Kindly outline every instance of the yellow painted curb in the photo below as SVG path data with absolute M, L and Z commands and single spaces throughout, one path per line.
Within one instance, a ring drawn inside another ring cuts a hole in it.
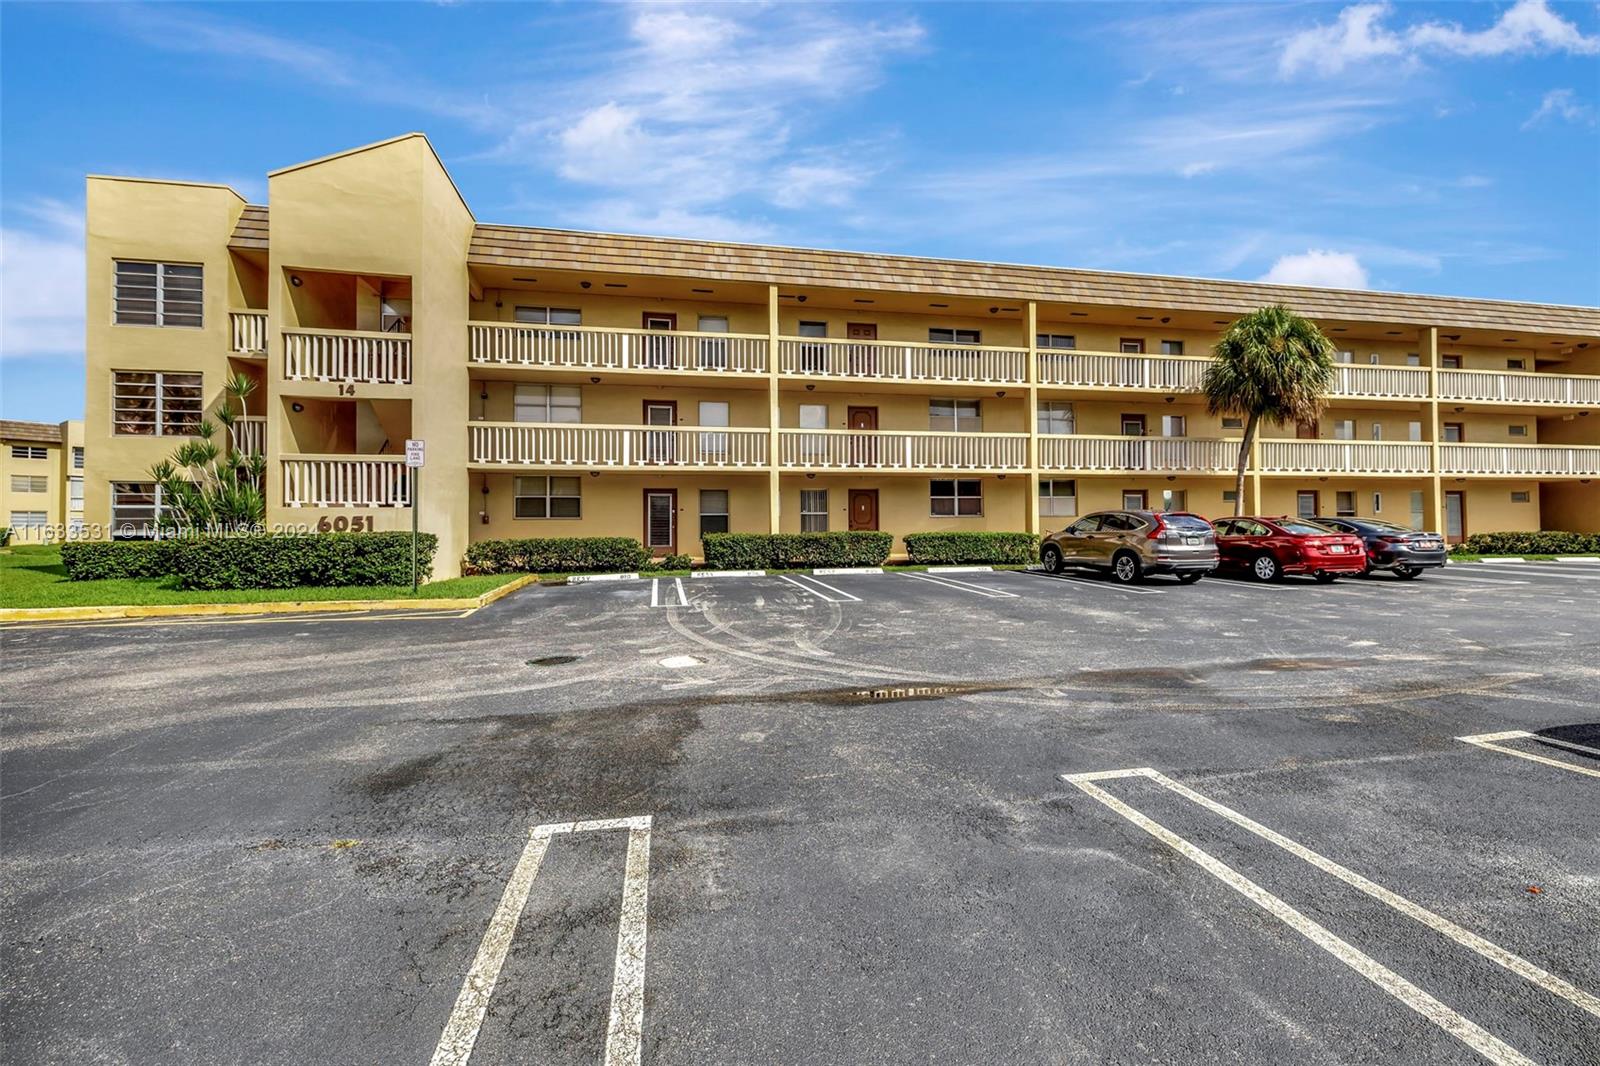
M 273 602 L 99 606 L 0 609 L 0 623 L 11 623 L 209 616 L 233 616 L 411 610 L 472 611 L 494 602 L 536 581 L 535 575 L 525 575 L 476 597 L 404 600 L 277 601 Z

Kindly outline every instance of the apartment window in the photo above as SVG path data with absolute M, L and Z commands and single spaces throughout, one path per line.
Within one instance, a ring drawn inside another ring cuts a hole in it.
M 1076 349 L 1076 335 L 1049 333 L 1043 333 L 1036 336 L 1036 347 L 1041 348 L 1064 349 Z
M 1128 354 L 1142 354 L 1145 350 L 1145 343 L 1144 339 L 1124 338 L 1119 339 L 1119 351 Z
M 929 429 L 936 431 L 969 432 L 982 432 L 981 412 L 981 402 L 976 399 L 941 399 L 929 400 Z
M 1296 493 L 1296 513 L 1299 518 L 1312 518 L 1316 516 L 1320 508 L 1319 501 L 1319 494 L 1315 491 L 1301 491 Z
M 1187 436 L 1187 420 L 1185 415 L 1162 415 L 1162 437 L 1182 437 Z
M 724 338 L 701 338 L 698 343 L 699 367 L 703 369 L 726 369 L 728 364 L 728 340 Z M 698 331 L 702 333 L 729 333 L 729 321 L 726 316 L 700 315 L 697 321 Z
M 1336 495 L 1335 516 L 1340 517 L 1354 517 L 1357 513 L 1356 493 L 1352 491 L 1337 491 Z
M 973 345 L 981 344 L 981 331 L 974 329 L 944 328 L 930 328 L 928 332 L 928 339 L 930 343 Z
M 82 510 L 84 495 L 84 479 L 80 477 L 71 477 L 69 481 L 69 510 Z
M 1147 506 L 1148 499 L 1146 490 L 1123 490 L 1122 495 L 1122 508 L 1126 510 L 1144 510 Z
M 1146 434 L 1146 420 L 1144 414 L 1123 414 L 1120 420 L 1121 434 L 1125 436 L 1142 437 Z
M 1039 487 L 1039 507 L 1041 516 L 1071 516 L 1077 514 L 1076 491 L 1076 480 L 1041 480 Z
M 1415 490 L 1409 493 L 1409 518 L 1410 524 L 1415 530 L 1424 528 L 1425 513 L 1424 491 Z
M 1462 443 L 1464 439 L 1464 424 L 1455 422 L 1447 422 L 1442 424 L 1442 435 L 1441 440 L 1445 443 Z
M 1382 494 L 1379 492 L 1373 492 L 1372 497 L 1372 512 L 1374 515 L 1381 514 L 1382 510 Z
M 1186 503 L 1187 497 L 1186 490 L 1168 490 L 1162 490 L 1161 499 L 1161 510 L 1166 512 L 1187 511 Z
M 514 422 L 581 424 L 581 388 L 576 386 L 565 386 L 530 384 L 515 385 L 513 407 Z
M 800 495 L 800 516 L 802 532 L 828 532 L 828 490 L 801 490 Z
M 982 502 L 982 481 L 977 479 L 938 479 L 930 481 L 930 514 L 934 516 L 979 516 L 983 515 Z
M 1160 342 L 1161 350 L 1161 354 L 1165 355 L 1180 356 L 1184 354 L 1184 342 L 1181 340 L 1163 340 Z
M 1239 417 L 1224 417 L 1221 421 L 1221 428 L 1225 430 L 1232 429 L 1242 430 L 1244 427 L 1244 420 Z
M 12 530 L 17 531 L 44 528 L 47 523 L 47 515 L 45 511 L 14 511 L 9 512 L 9 524 Z
M 1527 424 L 1514 424 L 1508 426 L 1508 435 L 1511 437 L 1519 437 L 1526 438 L 1529 434 Z
M 1525 360 L 1521 358 L 1507 358 L 1507 370 L 1524 370 L 1526 366 Z
M 1371 424 L 1370 431 L 1371 439 L 1375 441 L 1381 441 L 1383 437 L 1382 423 L 1375 421 Z
M 1356 424 L 1354 420 L 1335 420 L 1333 424 L 1333 440 L 1354 440 L 1356 433 Z
M 1236 490 L 1224 490 L 1222 494 L 1223 503 L 1236 503 L 1238 495 Z
M 799 349 L 800 363 L 799 372 L 824 373 L 828 372 L 828 347 L 821 344 L 802 344 Z M 798 335 L 803 338 L 825 338 L 827 334 L 827 323 L 818 321 L 799 321 L 798 326 Z
M 516 476 L 514 480 L 514 514 L 516 518 L 581 518 L 581 478 L 571 476 Z
M 113 416 L 115 432 L 120 435 L 191 435 L 198 429 L 203 413 L 202 375 L 198 373 L 131 371 L 116 371 L 113 375 Z
M 1422 423 L 1419 421 L 1410 421 L 1408 424 L 1408 439 L 1413 442 L 1419 442 L 1423 439 L 1422 434 Z
M 112 482 L 111 493 L 112 536 L 120 538 L 153 536 L 163 512 L 160 486 L 150 482 Z
M 727 401 L 700 401 L 698 407 L 698 425 L 702 427 L 725 427 L 729 426 L 730 406 Z M 727 433 L 700 433 L 699 438 L 699 451 L 703 459 L 710 461 L 721 461 L 727 457 L 729 437 Z
M 1335 362 L 1343 364 L 1348 364 L 1353 363 L 1354 355 L 1353 351 L 1343 350 L 1335 352 Z
M 520 305 L 515 307 L 514 322 L 521 324 L 581 325 L 582 314 L 580 309 L 550 307 L 546 306 L 524 306 Z
M 84 469 L 85 461 L 84 448 L 80 446 L 72 447 L 72 468 L 78 470 Z
M 48 491 L 48 478 L 44 476 L 20 474 L 12 474 L 10 481 L 11 491 L 17 493 L 43 493 Z
M 1041 401 L 1038 405 L 1038 432 L 1046 434 L 1070 434 L 1075 432 L 1075 414 L 1072 402 L 1056 401 Z
M 114 323 L 122 324 L 187 327 L 198 328 L 202 326 L 203 296 L 203 266 L 120 260 L 115 263 L 114 292 Z
M 1510 493 L 1512 503 L 1520 503 L 1525 504 L 1531 502 L 1531 492 L 1523 490 L 1515 490 Z
M 699 494 L 700 531 L 702 535 L 709 533 L 729 533 L 729 490 L 718 490 L 702 489 Z
M 1408 353 L 1406 356 L 1406 365 L 1415 367 L 1421 365 L 1420 354 L 1418 353 Z
M 48 455 L 47 447 L 39 445 L 13 445 L 11 449 L 12 459 L 46 459 Z
M 801 404 L 799 408 L 799 429 L 822 431 L 828 429 L 828 407 L 824 404 Z M 803 459 L 820 459 L 828 454 L 828 438 L 821 432 L 803 435 L 800 439 L 800 447 Z

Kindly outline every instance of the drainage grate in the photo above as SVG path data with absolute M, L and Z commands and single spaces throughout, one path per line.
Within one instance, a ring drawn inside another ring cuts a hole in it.
M 527 660 L 525 665 L 536 666 L 552 666 L 565 665 L 578 661 L 581 657 L 577 655 L 553 655 Z

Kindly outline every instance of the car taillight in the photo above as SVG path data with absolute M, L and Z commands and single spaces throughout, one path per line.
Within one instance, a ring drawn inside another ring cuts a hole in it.
M 1387 535 L 1377 538 L 1381 543 L 1388 544 L 1401 543 L 1405 539 L 1402 537 Z
M 1158 518 L 1147 535 L 1147 540 L 1156 540 L 1161 539 L 1166 530 L 1164 523 Z

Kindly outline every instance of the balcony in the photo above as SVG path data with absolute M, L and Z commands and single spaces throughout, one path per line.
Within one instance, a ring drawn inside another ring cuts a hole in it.
M 473 365 L 551 369 L 634 371 L 686 371 L 720 373 L 765 373 L 767 368 L 767 336 L 725 333 L 674 332 L 577 326 L 536 326 L 490 323 L 471 323 L 469 328 L 469 360 Z
M 1240 446 L 1239 441 L 1216 439 L 1073 435 L 1040 435 L 1040 469 L 1051 471 L 1185 473 L 1231 473 L 1235 470 Z
M 231 344 L 230 351 L 236 354 L 254 357 L 264 357 L 267 353 L 267 311 L 234 310 L 229 312 Z
M 284 504 L 289 507 L 334 508 L 385 508 L 410 506 L 410 478 L 403 457 L 361 457 L 324 455 L 287 458 L 282 461 Z
M 378 384 L 409 384 L 411 380 L 411 335 L 406 333 L 313 329 L 285 329 L 283 333 L 286 378 L 291 380 Z
M 1450 369 L 1439 371 L 1439 399 L 1474 402 L 1497 402 L 1514 404 L 1600 406 L 1600 376 L 1575 376 L 1509 371 L 1470 371 Z
M 785 469 L 854 471 L 1003 472 L 1027 470 L 1027 434 L 917 432 L 787 429 L 780 432 L 780 467 Z
M 259 415 L 255 416 L 238 416 L 231 431 L 234 452 L 244 455 L 266 455 L 266 417 Z
M 1407 399 L 1426 400 L 1429 395 L 1429 372 L 1425 369 L 1371 365 L 1342 364 L 1335 364 L 1335 378 L 1328 395 L 1340 398 Z
M 1400 443 L 1296 440 L 1262 440 L 1260 447 L 1260 472 L 1265 473 L 1358 474 L 1431 474 L 1431 444 L 1410 442 Z
M 1038 357 L 1039 384 L 1080 388 L 1135 389 L 1169 393 L 1197 391 L 1209 359 L 1203 357 L 1121 354 L 1081 351 L 1040 350 Z
M 469 463 L 548 468 L 576 467 L 581 468 L 620 467 L 736 470 L 766 468 L 769 430 L 687 426 L 664 428 L 616 425 L 562 425 L 515 423 L 474 423 L 469 428 Z
M 1025 349 L 993 347 L 863 341 L 830 340 L 822 338 L 780 338 L 779 343 L 780 373 L 802 377 L 847 378 L 881 381 L 965 384 L 1021 384 L 1027 380 L 1027 353 Z
M 1449 475 L 1556 477 L 1568 476 L 1587 477 L 1600 477 L 1600 446 L 1458 444 L 1450 443 L 1440 445 L 1441 474 Z

